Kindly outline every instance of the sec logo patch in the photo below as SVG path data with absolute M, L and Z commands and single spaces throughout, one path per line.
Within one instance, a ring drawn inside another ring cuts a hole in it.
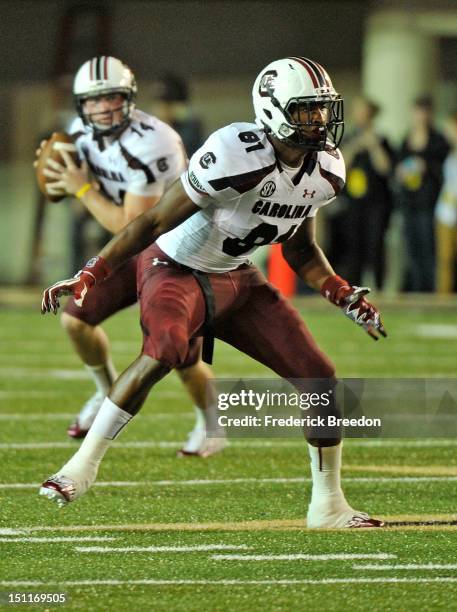
M 276 184 L 272 181 L 267 181 L 263 186 L 261 190 L 260 195 L 263 197 L 269 197 L 274 193 L 276 189 Z

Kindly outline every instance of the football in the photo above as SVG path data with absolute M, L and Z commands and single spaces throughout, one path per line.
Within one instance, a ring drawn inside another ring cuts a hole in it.
M 54 132 L 48 140 L 38 156 L 36 166 L 36 175 L 39 188 L 42 194 L 51 202 L 58 202 L 66 197 L 66 193 L 59 189 L 53 188 L 52 184 L 54 180 L 46 176 L 43 172 L 49 158 L 61 164 L 64 163 L 60 153 L 61 149 L 67 151 L 73 158 L 76 163 L 78 162 L 77 150 L 71 137 L 67 134 L 63 132 Z

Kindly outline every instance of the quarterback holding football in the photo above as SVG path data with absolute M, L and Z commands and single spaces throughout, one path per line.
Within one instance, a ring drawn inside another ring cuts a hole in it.
M 78 116 L 70 127 L 71 138 L 82 162 L 80 168 L 70 153 L 69 146 L 58 142 L 53 145 L 62 158 L 57 162 L 55 154 L 45 157 L 46 164 L 41 173 L 42 159 L 49 147 L 43 142 L 36 165 L 37 172 L 47 180 L 44 188 L 50 197 L 58 199 L 67 194 L 74 195 L 98 222 L 114 235 L 139 215 L 155 207 L 166 189 L 186 170 L 188 160 L 180 137 L 171 127 L 158 119 L 135 108 L 137 89 L 136 80 L 130 68 L 114 57 L 100 56 L 85 62 L 74 77 L 73 92 Z M 100 324 L 114 314 L 137 301 L 137 257 L 125 261 L 108 281 L 89 294 L 82 305 L 73 299 L 68 301 L 61 318 L 62 324 L 96 385 L 96 392 L 86 403 L 68 430 L 70 437 L 81 438 L 85 436 L 117 375 L 110 355 L 108 338 Z M 197 418 L 196 426 L 182 450 L 182 454 L 208 455 L 221 449 L 224 443 L 206 440 L 205 416 L 205 392 L 212 371 L 200 359 L 201 340 L 193 339 L 186 357 L 176 369 L 194 401 Z
M 259 73 L 252 89 L 256 123 L 235 123 L 217 130 L 191 158 L 189 166 L 163 196 L 159 204 L 138 217 L 108 243 L 75 278 L 58 282 L 43 293 L 42 312 L 57 310 L 59 296 L 69 294 L 85 302 L 94 290 L 104 291 L 104 285 L 126 260 L 143 250 L 139 265 L 141 319 L 144 336 L 142 353 L 114 383 L 79 451 L 54 475 L 43 483 L 40 493 L 62 504 L 76 500 L 93 484 L 102 458 L 113 439 L 138 411 L 153 384 L 186 360 L 193 339 L 203 334 L 208 345 L 214 335 L 272 369 L 278 375 L 287 379 L 326 379 L 331 384 L 336 374 L 332 362 L 319 348 L 298 313 L 249 260 L 249 255 L 260 245 L 282 243 L 284 257 L 299 276 L 375 339 L 386 335 L 378 310 L 364 298 L 369 289 L 352 286 L 334 272 L 314 236 L 318 210 L 332 201 L 345 183 L 345 164 L 338 148 L 344 128 L 343 103 L 323 66 L 304 57 L 291 57 L 272 62 Z M 342 447 L 340 431 L 330 437 L 317 436 L 307 430 L 313 486 L 307 517 L 309 528 L 380 528 L 384 523 L 352 508 L 346 499 L 340 481 Z M 322 416 L 339 411 L 332 400 L 327 408 L 321 407 Z

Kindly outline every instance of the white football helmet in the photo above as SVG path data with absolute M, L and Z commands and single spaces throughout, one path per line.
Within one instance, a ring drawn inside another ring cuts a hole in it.
M 343 136 L 344 126 L 343 99 L 335 90 L 328 74 L 324 68 L 316 62 L 302 57 L 291 57 L 274 61 L 265 67 L 256 78 L 253 89 L 253 101 L 257 124 L 276 138 L 290 146 L 308 151 L 318 151 L 337 148 Z M 320 108 L 326 121 L 313 121 L 311 115 L 315 108 Z
M 73 85 L 73 92 L 77 111 L 84 123 L 93 129 L 96 133 L 106 136 L 126 127 L 130 121 L 134 109 L 137 90 L 136 80 L 130 68 L 114 57 L 108 56 L 101 56 L 93 58 L 82 65 L 76 74 Z M 123 118 L 121 122 L 108 127 L 94 122 L 83 111 L 83 104 L 86 99 L 113 93 L 121 93 L 125 100 L 122 107 L 123 113 Z

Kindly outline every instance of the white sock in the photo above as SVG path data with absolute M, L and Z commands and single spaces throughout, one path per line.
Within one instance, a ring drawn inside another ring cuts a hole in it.
M 199 406 L 195 405 L 194 404 L 195 422 L 195 427 L 201 428 L 205 428 L 206 426 L 206 410 L 201 409 Z
M 111 357 L 108 357 L 107 361 L 103 364 L 96 365 L 92 366 L 87 364 L 85 366 L 96 386 L 97 390 L 101 395 L 106 396 L 117 377 L 117 373 L 113 363 Z
M 341 470 L 342 442 L 336 446 L 326 447 L 315 447 L 309 444 L 308 447 L 311 460 L 311 470 L 313 482 L 311 504 L 322 504 L 331 499 L 340 498 L 344 499 L 344 495 L 341 486 L 341 478 L 340 474 Z
M 99 465 L 111 442 L 131 419 L 132 415 L 120 408 L 107 397 L 104 401 L 92 425 L 82 443 L 79 449 L 67 463 L 61 468 L 60 473 L 70 477 L 74 475 L 84 474 L 88 470 L 93 470 L 97 471 Z
M 207 437 L 212 438 L 225 438 L 225 431 L 218 425 L 218 415 L 215 403 L 210 405 L 204 410 L 195 405 L 194 407 L 196 418 L 196 423 L 195 427 L 206 430 Z
M 307 528 L 344 528 L 355 512 L 347 502 L 341 487 L 340 472 L 341 468 L 342 442 L 336 446 L 318 448 L 308 445 L 311 461 L 311 469 L 313 482 L 311 502 L 308 509 L 307 520 Z

